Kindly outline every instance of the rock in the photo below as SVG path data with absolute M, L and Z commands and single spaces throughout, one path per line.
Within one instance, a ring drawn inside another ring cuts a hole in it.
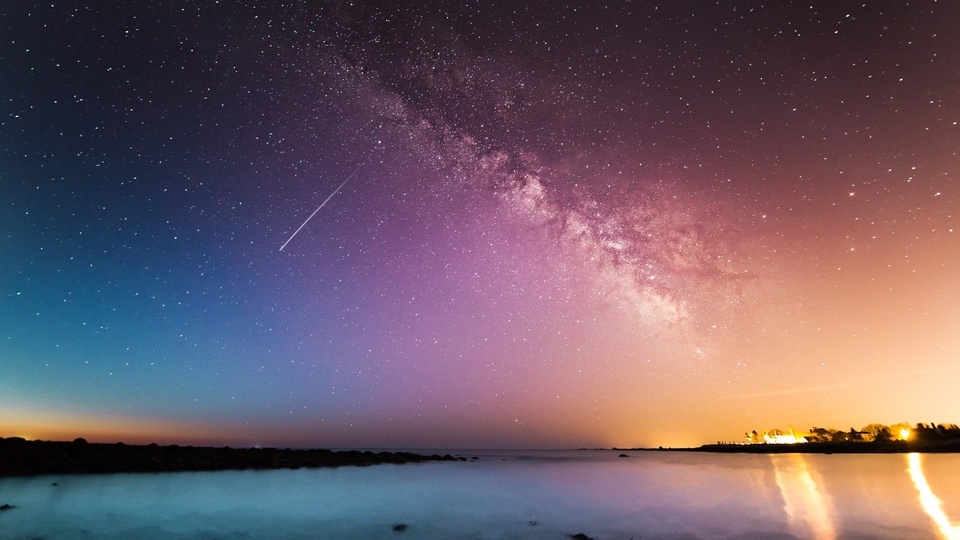
M 30 441 L 14 438 L 0 438 L 0 477 L 89 473 L 197 471 L 255 469 L 293 469 L 309 467 L 364 466 L 378 464 L 416 463 L 439 460 L 459 460 L 451 456 L 440 458 L 401 452 L 390 453 L 334 452 L 322 449 L 302 450 L 259 448 L 216 448 L 144 445 L 108 444 L 90 443 L 79 437 L 72 442 Z
M 617 457 L 624 458 L 630 457 L 626 454 L 621 454 Z
M 408 525 L 404 524 L 396 524 L 392 526 L 392 531 L 395 533 L 401 533 L 406 531 L 408 527 Z
M 570 535 L 570 537 L 574 540 L 594 540 L 593 538 L 583 533 L 576 533 L 578 534 Z
M 2 504 L 4 505 L 0 505 L 0 511 L 7 511 L 16 508 L 15 506 L 8 504 Z

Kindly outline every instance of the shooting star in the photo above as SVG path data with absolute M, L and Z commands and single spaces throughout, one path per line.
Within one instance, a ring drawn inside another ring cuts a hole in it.
M 286 241 L 280 248 L 279 251 L 283 251 L 286 246 L 314 216 L 318 212 L 331 200 L 342 187 L 347 184 L 350 180 L 359 170 L 362 165 L 361 164 L 332 192 Z

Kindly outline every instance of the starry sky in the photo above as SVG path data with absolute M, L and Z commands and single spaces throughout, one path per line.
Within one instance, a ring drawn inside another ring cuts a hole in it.
M 960 4 L 952 2 L 867 3 L 853 2 L 484 2 L 59 2 L 5 2 L 0 17 L 0 436 L 189 444 L 403 448 L 677 446 L 737 440 L 749 429 L 823 426 L 844 429 L 879 422 L 955 422 L 960 403 L 960 65 Z

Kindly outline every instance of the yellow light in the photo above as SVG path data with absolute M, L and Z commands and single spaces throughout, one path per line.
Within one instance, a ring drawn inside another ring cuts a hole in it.
M 954 526 L 944 511 L 942 502 L 932 491 L 926 478 L 921 465 L 921 456 L 917 453 L 907 453 L 908 472 L 918 492 L 921 506 L 936 525 L 945 540 L 960 540 L 960 527 Z
M 911 430 L 908 428 L 904 428 L 900 430 L 900 438 L 903 440 L 908 440 L 911 433 Z
M 775 481 L 784 502 L 784 510 L 792 527 L 808 527 L 811 534 L 801 534 L 801 536 L 808 536 L 820 539 L 831 540 L 837 537 L 830 508 L 830 502 L 815 479 L 806 458 L 801 454 L 791 454 L 787 455 L 769 455 L 774 467 Z

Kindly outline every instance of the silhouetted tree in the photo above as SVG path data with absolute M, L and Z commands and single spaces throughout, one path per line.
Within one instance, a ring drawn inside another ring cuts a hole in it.
M 813 427 L 810 431 L 808 438 L 811 442 L 827 442 L 832 439 L 832 435 L 831 430 L 824 428 Z
M 834 432 L 831 436 L 830 442 L 835 443 L 841 443 L 846 442 L 851 439 L 846 432 L 841 431 L 837 430 L 839 431 Z
M 875 423 L 866 426 L 861 429 L 861 431 L 868 435 L 868 440 L 873 441 L 877 440 L 878 437 L 883 437 L 882 433 L 886 432 L 886 439 L 884 440 L 889 440 L 890 431 L 888 427 L 884 425 L 876 423 Z

